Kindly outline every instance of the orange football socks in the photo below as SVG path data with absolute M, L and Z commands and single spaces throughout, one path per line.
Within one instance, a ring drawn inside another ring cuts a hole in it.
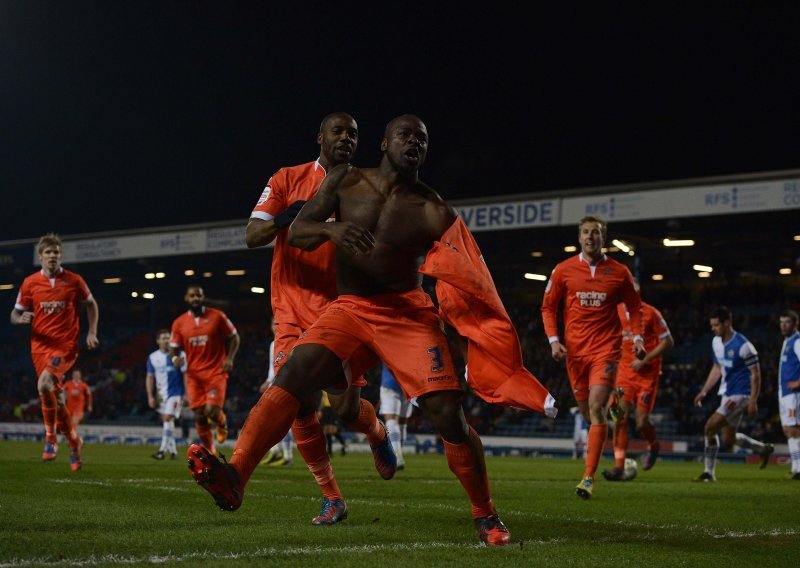
M 588 435 L 586 462 L 586 469 L 583 477 L 594 477 L 608 436 L 608 423 L 602 424 L 591 424 Z
M 281 441 L 288 431 L 300 407 L 300 402 L 292 395 L 283 389 L 273 385 L 261 397 L 256 405 L 252 408 L 240 433 L 230 462 L 237 470 L 243 485 L 247 483 L 253 472 L 267 452 L 274 446 Z
M 485 517 L 494 513 L 495 509 L 491 497 L 482 443 L 476 432 L 470 426 L 470 433 L 468 441 L 460 444 L 452 444 L 443 439 L 444 446 L 448 464 L 451 470 L 456 476 L 466 491 L 471 502 L 473 518 Z
M 374 406 L 368 401 L 362 398 L 360 400 L 360 408 L 358 416 L 354 421 L 347 423 L 348 429 L 362 433 L 366 435 L 368 443 L 372 446 L 378 445 L 385 439 L 386 435 L 384 428 L 380 426 Z
M 310 415 L 295 420 L 292 425 L 292 430 L 298 450 L 318 484 L 324 496 L 332 500 L 342 499 L 342 495 L 334 475 L 327 449 L 326 439 L 316 413 L 312 411 Z
M 44 424 L 45 428 L 46 436 L 49 440 L 54 441 L 56 436 L 56 418 L 57 400 L 54 392 L 50 391 L 45 392 L 40 392 L 40 398 Z

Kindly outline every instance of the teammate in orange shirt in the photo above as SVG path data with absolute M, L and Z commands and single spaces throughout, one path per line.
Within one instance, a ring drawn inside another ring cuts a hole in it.
M 482 543 L 501 546 L 510 543 L 510 534 L 499 518 L 493 505 L 482 444 L 476 432 L 468 425 L 462 407 L 462 390 L 455 372 L 442 322 L 429 295 L 421 287 L 420 261 L 457 219 L 455 211 L 417 177 L 428 151 L 427 128 L 417 116 L 403 115 L 388 122 L 381 145 L 383 157 L 378 168 L 366 170 L 343 164 L 333 170 L 290 228 L 290 244 L 310 251 L 331 240 L 336 246 L 337 286 L 340 294 L 295 346 L 272 385 L 251 410 L 229 464 L 224 464 L 197 444 L 190 447 L 188 454 L 193 479 L 213 496 L 220 509 L 234 511 L 241 505 L 244 489 L 261 457 L 288 431 L 303 400 L 317 390 L 333 388 L 339 371 L 350 362 L 355 377 L 354 356 L 365 346 L 388 365 L 408 397 L 415 397 L 442 437 L 448 464 L 468 495 L 474 525 Z M 336 211 L 337 222 L 325 222 Z
M 660 311 L 648 304 L 642 301 L 644 336 L 644 344 L 647 354 L 642 360 L 634 357 L 632 345 L 634 333 L 631 329 L 629 315 L 623 303 L 618 305 L 618 313 L 623 326 L 623 345 L 617 382 L 617 387 L 621 388 L 623 393 L 621 404 L 623 411 L 614 424 L 614 444 L 615 466 L 612 470 L 603 470 L 603 478 L 612 481 L 625 481 L 624 466 L 628 444 L 628 425 L 627 418 L 635 405 L 636 411 L 636 428 L 647 441 L 649 445 L 642 461 L 643 470 L 648 470 L 652 468 L 659 453 L 660 446 L 656 436 L 656 430 L 650 419 L 654 407 L 658 389 L 658 381 L 662 371 L 662 356 L 675 345 L 668 326 Z M 639 291 L 639 282 L 635 281 L 636 290 Z
M 190 408 L 194 411 L 197 432 L 203 446 L 214 454 L 216 450 L 211 429 L 215 426 L 217 443 L 222 444 L 228 437 L 227 419 L 223 410 L 229 373 L 233 368 L 240 341 L 236 328 L 222 311 L 204 306 L 206 298 L 202 287 L 198 285 L 189 285 L 184 298 L 190 309 L 174 320 L 170 342 L 170 358 L 175 368 L 181 368 L 185 363 L 180 354 L 182 348 L 186 355 L 186 395 Z
M 348 163 L 356 151 L 358 139 L 358 127 L 353 117 L 346 113 L 338 112 L 327 115 L 322 121 L 316 138 L 321 151 L 316 161 L 300 165 L 282 168 L 272 176 L 251 214 L 246 231 L 246 243 L 250 248 L 264 246 L 275 240 L 271 271 L 271 303 L 276 327 L 273 366 L 276 375 L 298 339 L 317 319 L 337 296 L 334 244 L 327 243 L 312 251 L 305 251 L 288 245 L 288 227 L 307 200 L 313 198 L 328 171 L 338 165 Z M 316 400 L 303 400 L 292 430 L 298 450 L 315 478 L 323 494 L 322 513 L 311 520 L 314 525 L 331 525 L 346 517 L 346 504 L 333 472 L 322 427 L 318 418 Z M 368 383 L 358 372 L 349 378 L 341 371 L 337 383 L 350 386 L 343 395 L 330 395 L 331 406 L 344 424 L 351 430 L 365 434 L 372 449 L 377 470 L 384 479 L 392 478 L 396 468 L 396 459 L 384 426 L 378 419 L 373 404 L 360 398 L 361 388 Z M 371 361 L 372 355 L 365 352 L 358 356 Z M 350 369 L 358 367 L 358 363 L 352 363 Z
M 71 422 L 74 428 L 84 419 L 84 412 L 91 415 L 93 404 L 93 396 L 89 386 L 82 378 L 82 373 L 80 369 L 74 368 L 71 372 L 71 379 L 64 384 L 64 389 L 66 393 L 66 403 L 71 415 Z
M 97 331 L 100 311 L 84 280 L 77 274 L 61 267 L 62 243 L 57 235 L 50 233 L 40 238 L 37 247 L 42 269 L 24 280 L 10 316 L 11 323 L 17 325 L 31 325 L 31 354 L 38 378 L 38 384 L 46 435 L 45 447 L 42 456 L 44 462 L 54 461 L 57 456 L 57 442 L 56 425 L 70 446 L 70 466 L 72 471 L 78 471 L 82 465 L 80 453 L 82 442 L 73 426 L 66 403 L 62 381 L 77 359 L 79 346 L 80 316 L 79 309 L 81 305 L 85 306 L 88 316 L 87 347 L 92 350 L 98 346 Z
M 576 401 L 585 420 L 590 424 L 587 447 L 585 472 L 576 489 L 576 494 L 585 500 L 592 496 L 594 478 L 608 433 L 606 414 L 611 391 L 614 387 L 621 353 L 622 328 L 616 305 L 623 301 L 631 314 L 631 325 L 634 332 L 633 348 L 637 357 L 642 358 L 646 353 L 643 340 L 642 312 L 640 297 L 634 286 L 633 277 L 626 266 L 607 257 L 602 251 L 607 235 L 607 225 L 599 218 L 588 216 L 579 221 L 579 241 L 581 253 L 557 264 L 546 287 L 541 309 L 546 334 L 550 342 L 553 358 L 558 362 L 566 357 L 567 371 Z M 558 311 L 563 299 L 565 342 L 561 342 L 558 329 Z

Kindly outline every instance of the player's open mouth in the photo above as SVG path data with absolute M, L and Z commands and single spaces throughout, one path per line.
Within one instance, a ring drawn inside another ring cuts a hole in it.
M 404 154 L 408 160 L 415 161 L 415 162 L 419 160 L 419 155 L 418 151 L 414 150 L 409 150 Z

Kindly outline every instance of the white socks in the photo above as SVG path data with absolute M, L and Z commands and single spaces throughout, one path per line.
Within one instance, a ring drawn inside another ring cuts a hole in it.
M 788 443 L 791 461 L 791 469 L 792 473 L 800 473 L 800 437 L 796 438 L 788 438 Z
M 167 453 L 176 453 L 176 445 L 174 435 L 174 418 L 173 420 L 167 421 L 163 423 L 162 439 L 161 446 L 159 451 Z
M 747 449 L 751 449 L 759 451 L 763 450 L 767 446 L 762 442 L 758 441 L 742 433 L 736 432 L 736 444 L 740 447 Z
M 715 468 L 717 456 L 719 449 L 719 436 L 716 434 L 713 438 L 705 437 L 704 460 L 705 472 L 715 475 Z
M 385 424 L 389 435 L 389 439 L 396 455 L 398 463 L 403 463 L 402 444 L 402 439 L 401 428 L 397 420 L 392 419 L 386 421 Z

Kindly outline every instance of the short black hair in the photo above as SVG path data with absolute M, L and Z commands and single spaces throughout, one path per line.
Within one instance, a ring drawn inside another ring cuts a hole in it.
M 780 313 L 780 318 L 790 318 L 796 326 L 800 320 L 800 317 L 796 311 L 788 309 L 785 310 Z
M 715 318 L 722 322 L 723 321 L 732 321 L 732 313 L 730 309 L 725 306 L 721 306 L 713 310 L 710 317 Z

